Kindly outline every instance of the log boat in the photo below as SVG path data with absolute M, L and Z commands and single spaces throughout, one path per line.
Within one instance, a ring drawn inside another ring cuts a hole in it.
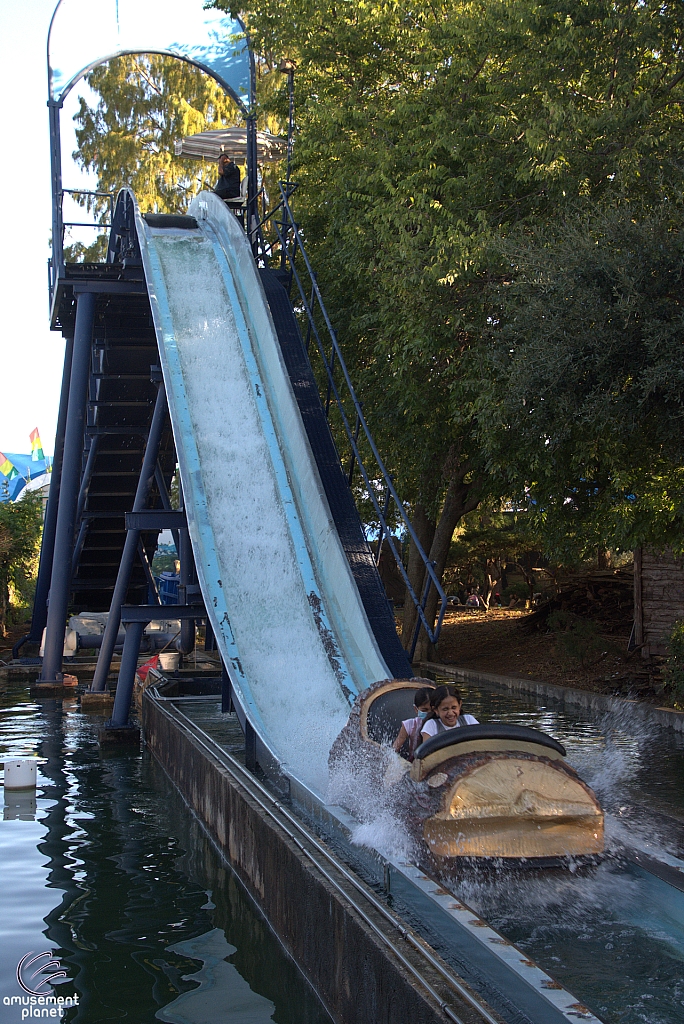
M 566 761 L 566 751 L 560 742 L 536 729 L 499 723 L 461 727 L 441 733 L 418 746 L 412 764 L 405 760 L 402 772 L 394 770 L 395 806 L 403 804 L 406 826 L 436 860 L 459 858 L 525 860 L 539 864 L 600 855 L 604 847 L 604 816 L 595 794 Z M 413 716 L 413 695 L 420 686 L 433 685 L 428 679 L 381 680 L 359 696 L 348 723 L 331 750 L 331 765 L 356 759 L 366 765 L 375 758 L 378 774 L 388 779 L 389 746 L 397 735 L 402 721 Z

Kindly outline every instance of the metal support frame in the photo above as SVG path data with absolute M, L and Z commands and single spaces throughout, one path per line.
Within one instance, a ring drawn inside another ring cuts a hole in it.
M 325 409 L 327 416 L 333 397 L 351 450 L 352 467 L 358 466 L 367 493 L 374 507 L 380 525 L 379 552 L 383 539 L 387 538 L 410 597 L 416 609 L 418 631 L 422 625 L 431 643 L 437 643 L 447 605 L 447 598 L 439 579 L 413 528 L 405 508 L 394 487 L 393 480 L 380 455 L 364 415 L 363 407 L 356 394 L 336 335 L 322 297 L 318 283 L 290 205 L 290 199 L 298 186 L 294 183 L 280 182 L 281 200 L 263 221 L 271 220 L 279 242 L 282 265 L 289 265 L 290 275 L 298 293 L 293 301 L 305 313 L 307 320 L 307 340 L 313 336 L 326 372 L 327 382 Z M 394 502 L 397 514 L 424 564 L 428 586 L 436 587 L 440 604 L 436 623 L 433 628 L 426 619 L 424 601 L 416 594 L 405 567 L 393 543 L 393 532 L 386 518 L 390 497 Z M 317 305 L 332 349 L 329 358 L 326 351 L 327 345 L 313 315 Z M 359 432 L 372 455 L 373 464 L 367 469 L 360 450 Z M 262 242 L 261 259 L 266 263 L 274 248 L 264 243 L 260 224 L 259 236 Z M 310 283 L 311 299 L 307 293 L 309 285 L 304 282 L 296 264 L 299 255 Z M 341 393 L 344 387 L 347 404 L 351 403 L 356 417 L 350 421 Z M 385 489 L 385 510 L 381 507 L 378 485 Z M 335 379 L 335 366 L 339 366 L 342 379 L 339 385 Z M 275 216 L 281 211 L 281 221 Z
M 79 293 L 77 297 L 77 306 L 65 433 L 53 556 L 43 664 L 40 682 L 55 682 L 61 679 L 64 636 L 72 574 L 72 560 L 84 432 L 96 296 L 91 293 Z
M 49 494 L 45 515 L 31 627 L 27 640 L 39 644 L 47 621 L 47 607 L 53 561 L 65 438 L 71 375 L 73 348 L 73 337 L 67 337 L 55 443 L 55 450 L 50 481 Z
M 131 571 L 138 549 L 140 531 L 134 529 L 127 532 L 102 643 L 91 687 L 91 692 L 101 692 L 105 690 L 115 644 L 121 619 L 121 608 L 127 593 Z M 142 511 L 147 501 L 154 478 L 162 432 L 166 421 L 167 409 L 166 392 L 162 381 L 159 385 L 142 467 L 133 505 L 133 512 Z

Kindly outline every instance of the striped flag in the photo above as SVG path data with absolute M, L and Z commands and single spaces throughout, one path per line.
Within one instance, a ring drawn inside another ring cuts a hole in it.
M 37 427 L 30 433 L 31 449 L 31 457 L 32 461 L 44 460 L 44 454 L 38 429 Z
M 0 451 L 0 474 L 4 475 L 9 481 L 19 476 L 19 472 L 11 461 Z

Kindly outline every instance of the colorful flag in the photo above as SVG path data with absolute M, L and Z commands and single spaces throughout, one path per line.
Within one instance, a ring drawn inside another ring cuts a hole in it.
M 37 427 L 30 433 L 31 449 L 31 457 L 32 461 L 44 460 L 44 454 L 38 429 Z
M 0 451 L 0 474 L 4 475 L 9 481 L 19 476 L 19 472 L 11 461 Z

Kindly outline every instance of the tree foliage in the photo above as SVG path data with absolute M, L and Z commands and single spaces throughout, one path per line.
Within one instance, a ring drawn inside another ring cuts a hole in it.
M 647 208 L 670 198 L 674 217 L 683 179 L 680 156 L 684 123 L 684 9 L 680 3 L 624 0 L 440 0 L 418 5 L 401 0 L 314 4 L 306 0 L 252 0 L 247 6 L 250 30 L 260 51 L 297 60 L 297 205 L 328 304 L 366 403 L 364 407 L 440 570 L 444 566 L 453 529 L 460 517 L 489 494 L 504 495 L 524 478 L 525 446 L 506 451 L 517 471 L 492 456 L 487 401 L 500 399 L 486 387 L 482 352 L 491 342 L 491 320 L 501 300 L 491 288 L 511 277 L 510 259 L 502 242 L 543 228 L 557 233 L 578 202 L 594 208 L 630 201 Z M 572 542 L 587 547 L 578 528 Z
M 512 493 L 526 494 L 531 512 L 544 521 L 546 542 L 566 558 L 570 548 L 590 549 L 607 542 L 626 549 L 644 543 L 684 545 L 684 440 L 684 291 L 684 232 L 673 227 L 680 217 L 670 203 L 639 217 L 630 203 L 607 213 L 581 214 L 550 230 L 539 230 L 517 245 L 510 243 L 505 250 L 511 265 L 511 283 L 496 290 L 497 306 L 483 359 L 478 415 L 492 471 L 507 481 Z
M 237 123 L 238 111 L 234 102 L 213 79 L 184 61 L 159 55 L 131 55 L 118 58 L 96 68 L 87 77 L 86 82 L 99 98 L 93 108 L 82 96 L 76 117 L 78 149 L 73 158 L 86 169 L 97 173 L 99 190 L 115 192 L 126 184 L 132 188 L 143 211 L 176 212 L 185 210 L 191 198 L 204 187 L 213 187 L 217 175 L 214 162 L 175 157 L 174 142 L 188 135 Z M 103 201 L 90 202 L 102 215 L 106 213 Z
M 4 636 L 9 622 L 11 605 L 23 605 L 29 597 L 37 570 L 37 559 L 42 528 L 42 501 L 40 493 L 24 491 L 18 502 L 0 502 L 0 636 Z

